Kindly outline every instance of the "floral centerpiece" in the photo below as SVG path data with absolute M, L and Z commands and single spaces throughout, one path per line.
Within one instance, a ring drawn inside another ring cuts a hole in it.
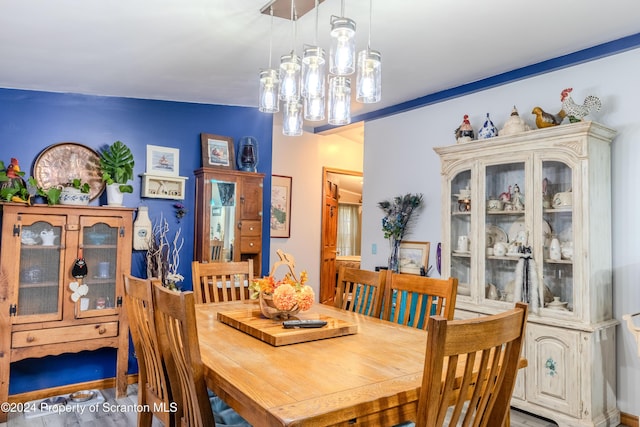
M 285 254 L 280 250 L 276 251 L 282 260 L 275 263 L 269 276 L 254 280 L 250 285 L 251 298 L 260 300 L 261 312 L 265 317 L 275 319 L 285 319 L 296 314 L 300 311 L 305 311 L 312 307 L 315 299 L 315 295 L 313 289 L 308 285 L 306 285 L 308 278 L 306 271 L 302 271 L 299 280 L 296 276 L 291 255 Z M 289 272 L 281 279 L 276 279 L 274 273 L 278 266 L 283 264 L 289 266 Z
M 384 233 L 384 237 L 389 240 L 390 244 L 389 269 L 396 273 L 399 272 L 398 257 L 400 244 L 406 233 L 411 220 L 413 212 L 421 207 L 423 202 L 423 194 L 408 194 L 397 196 L 391 201 L 386 200 L 378 203 L 378 206 L 384 211 L 385 215 L 382 220 L 382 229 Z

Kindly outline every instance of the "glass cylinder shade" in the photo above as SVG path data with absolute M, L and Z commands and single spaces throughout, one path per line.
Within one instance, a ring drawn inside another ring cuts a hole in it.
M 296 100 L 300 97 L 300 71 L 301 67 L 300 63 L 300 59 L 293 51 L 292 53 L 281 57 L 280 70 L 280 99 L 286 102 Z
M 355 67 L 355 35 L 356 25 L 354 21 L 348 18 L 332 16 L 331 21 L 331 29 L 330 34 L 331 38 L 330 57 L 330 74 L 343 76 L 353 74 Z
M 363 103 L 375 103 L 380 101 L 381 97 L 381 56 L 379 51 L 368 50 L 359 51 L 357 65 L 356 90 L 356 101 Z
M 302 105 L 299 101 L 295 100 L 296 101 L 290 101 L 285 103 L 283 109 L 283 134 L 287 136 L 299 136 L 303 134 L 302 125 L 303 122 L 302 117 Z
M 315 46 L 307 46 L 304 50 L 302 61 L 302 75 L 301 94 L 303 97 L 312 96 L 318 96 L 325 93 L 325 53 L 322 48 Z
M 278 86 L 279 80 L 277 71 L 274 69 L 267 69 L 261 71 L 259 75 L 260 86 L 259 89 L 259 111 L 267 113 L 277 113 L 279 110 L 279 99 Z
M 248 136 L 240 138 L 238 150 L 236 157 L 239 170 L 251 172 L 257 172 L 258 156 L 258 142 L 256 138 Z
M 320 121 L 324 120 L 325 116 L 325 96 L 323 92 L 321 95 L 315 96 L 308 96 L 303 98 L 304 106 L 304 119 L 310 121 Z
M 343 125 L 351 123 L 350 107 L 351 95 L 350 79 L 345 77 L 338 76 L 330 77 L 329 95 L 328 122 L 333 125 Z

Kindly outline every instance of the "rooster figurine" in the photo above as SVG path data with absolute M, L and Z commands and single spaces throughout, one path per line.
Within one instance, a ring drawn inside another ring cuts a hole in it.
M 536 115 L 535 121 L 537 128 L 543 128 L 555 126 L 559 125 L 562 121 L 566 115 L 565 111 L 561 110 L 555 115 L 546 112 L 539 107 L 535 107 L 531 113 Z
M 591 95 L 586 97 L 582 105 L 576 104 L 571 97 L 570 94 L 574 88 L 566 88 L 561 93 L 562 108 L 568 117 L 570 122 L 573 123 L 582 121 L 585 117 L 593 111 L 599 111 L 601 107 L 601 102 L 599 98 Z

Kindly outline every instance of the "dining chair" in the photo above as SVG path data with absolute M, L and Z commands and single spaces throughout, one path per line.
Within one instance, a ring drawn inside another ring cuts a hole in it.
M 184 292 L 176 292 L 164 287 L 159 283 L 154 283 L 153 287 L 155 310 L 155 320 L 159 335 L 162 354 L 165 360 L 170 360 L 172 369 L 167 369 L 173 397 L 176 402 L 182 407 L 181 416 L 177 423 L 183 427 L 208 427 L 224 425 L 245 426 L 250 426 L 242 417 L 225 402 L 217 396 L 207 390 L 204 373 L 204 366 L 201 359 L 196 322 L 194 293 L 190 291 Z
M 458 283 L 457 278 L 451 277 L 447 279 L 434 278 L 410 274 L 395 273 L 388 269 L 385 281 L 385 287 L 382 318 L 404 325 L 427 330 L 429 316 L 441 315 L 448 319 L 453 321 Z
M 334 306 L 346 310 L 376 317 L 380 317 L 382 305 L 382 298 L 386 275 L 384 271 L 376 272 L 348 267 L 340 265 L 339 269 Z
M 433 427 L 446 425 L 459 426 L 503 426 L 510 410 L 510 402 L 516 380 L 517 372 L 521 364 L 521 355 L 527 319 L 528 305 L 520 302 L 512 309 L 498 314 L 463 320 L 449 320 L 440 315 L 428 318 L 428 333 L 424 369 L 415 422 L 415 427 Z M 459 360 L 465 360 L 464 369 L 458 367 Z
M 196 303 L 202 303 L 243 300 L 250 298 L 249 297 L 248 285 L 253 281 L 253 260 L 247 260 L 238 262 L 206 262 L 192 261 L 192 272 L 193 288 L 195 295 Z
M 211 262 L 221 262 L 223 261 L 224 245 L 223 247 L 224 243 L 222 240 L 212 240 L 211 243 Z
M 135 277 L 129 274 L 124 274 L 125 294 L 125 304 L 133 343 L 138 363 L 138 403 L 140 408 L 147 408 L 151 410 L 138 412 L 137 423 L 138 427 L 147 427 L 152 425 L 153 414 L 166 426 L 175 425 L 175 417 L 180 415 L 168 410 L 172 401 L 167 374 L 162 356 L 157 333 L 155 328 L 152 280 Z

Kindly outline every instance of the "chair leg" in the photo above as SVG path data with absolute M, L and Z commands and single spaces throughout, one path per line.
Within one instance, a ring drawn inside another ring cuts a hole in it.
M 510 427 L 510 408 L 508 408 L 505 418 L 504 417 L 503 427 Z

